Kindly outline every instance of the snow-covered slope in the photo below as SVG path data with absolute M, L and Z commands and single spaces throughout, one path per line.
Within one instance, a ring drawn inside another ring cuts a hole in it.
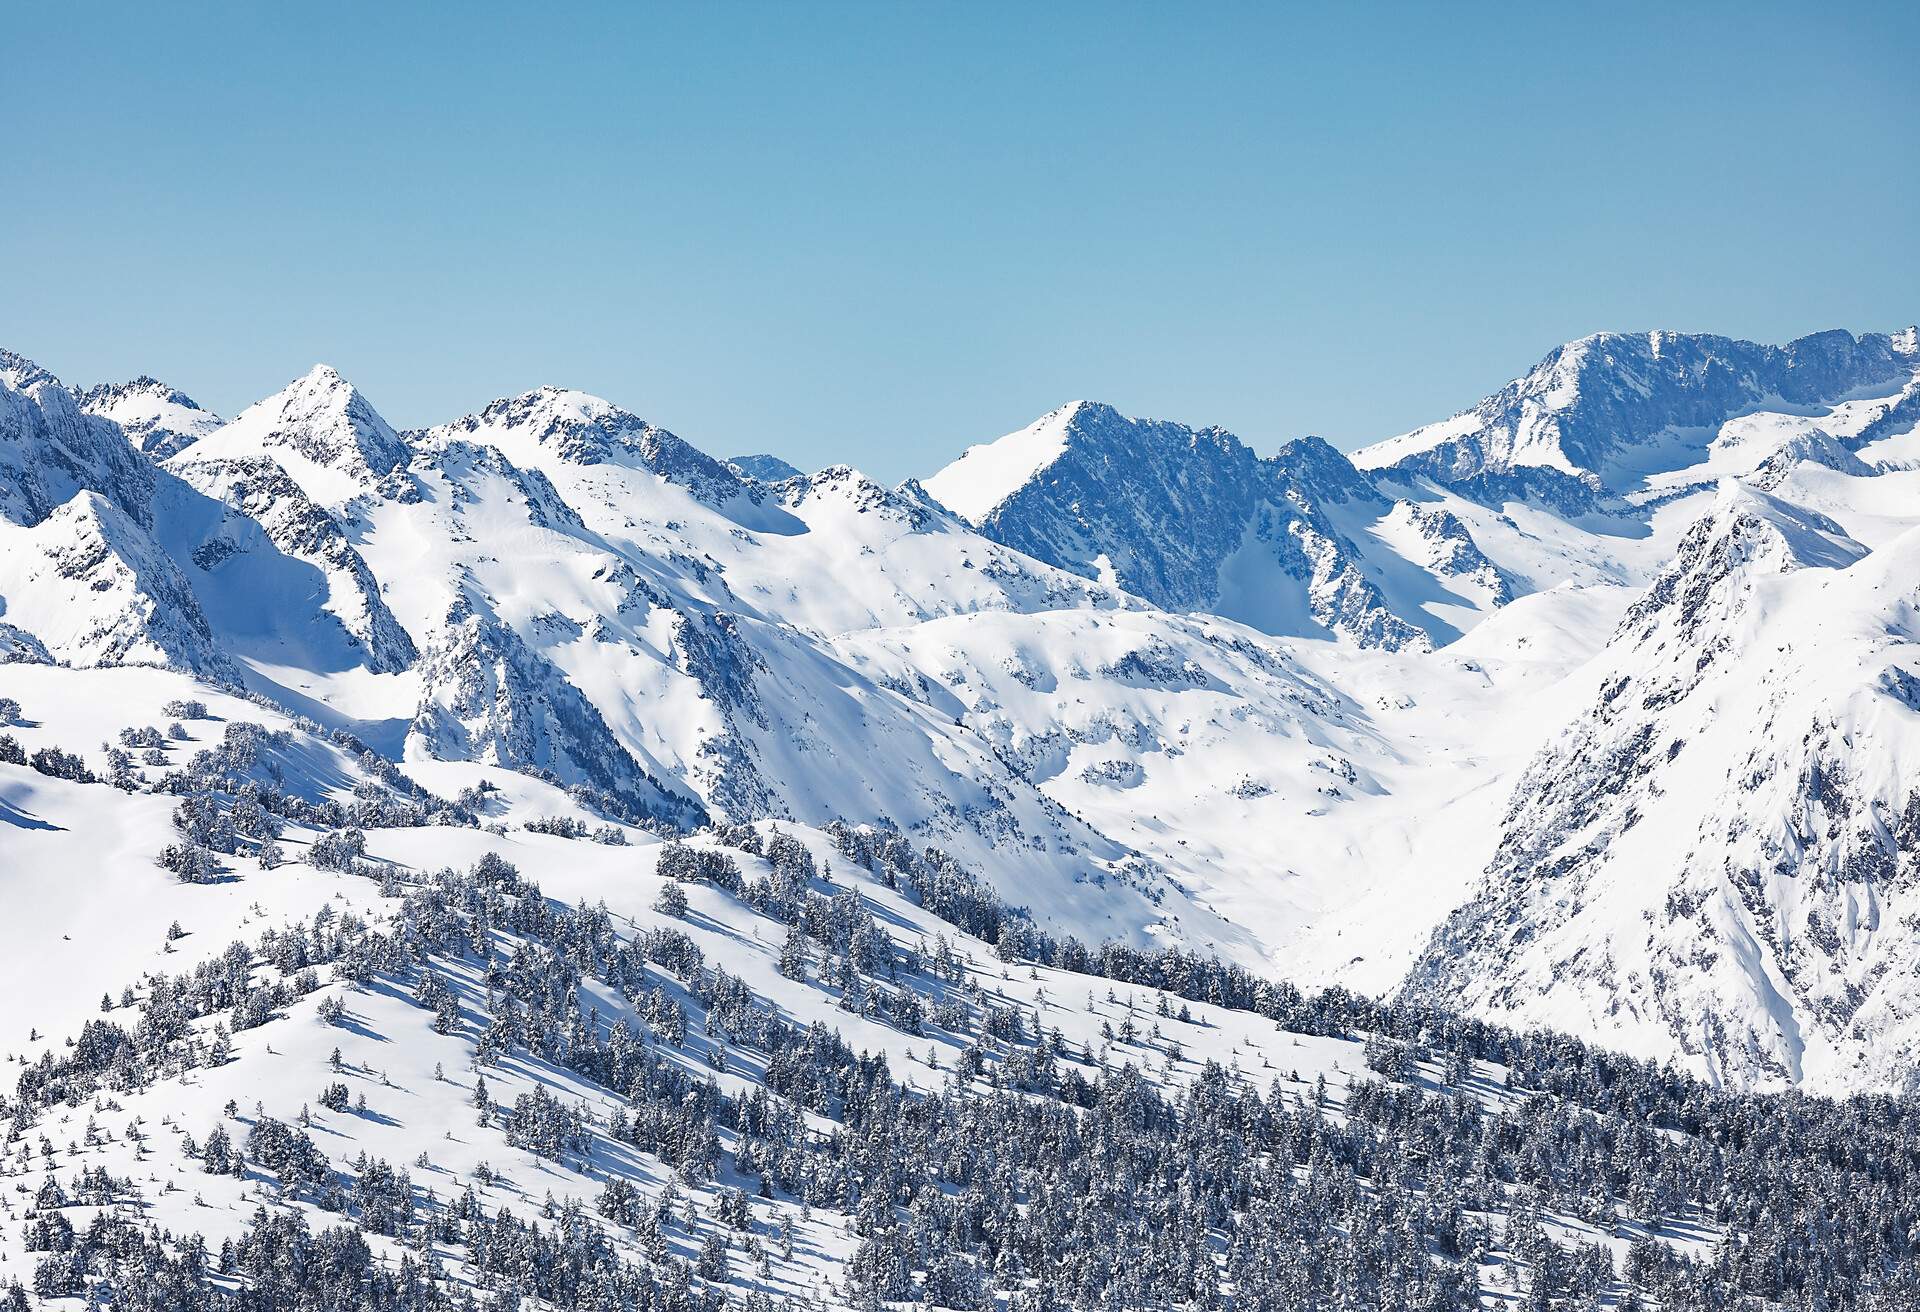
M 183 538 L 193 540 L 193 557 L 215 592 L 277 615 L 296 608 L 278 596 L 262 571 L 275 570 L 300 586 L 321 589 L 322 610 L 344 630 L 344 649 L 332 657 L 383 675 L 403 670 L 418 656 L 412 640 L 388 608 L 377 580 L 349 538 L 347 526 L 316 503 L 277 458 L 264 454 L 245 458 L 207 456 L 196 448 L 171 462 L 171 472 L 202 496 L 179 495 L 169 500 L 170 517 Z M 276 664 L 328 664 L 327 658 L 305 648 L 298 653 L 273 653 Z
M 1417 990 L 1467 1001 L 1519 1020 L 1584 1031 L 1602 1025 L 1649 1055 L 1680 1050 L 1729 1082 L 1806 1081 L 1830 1087 L 1898 1083 L 1910 1076 L 1920 1044 L 1911 998 L 1920 965 L 1913 862 L 1920 843 L 1920 628 L 1916 628 L 1918 529 L 1870 554 L 1830 520 L 1731 484 L 1682 541 L 1676 560 L 1628 611 L 1612 641 L 1580 676 L 1592 697 L 1530 764 L 1514 790 L 1485 886 L 1435 937 L 1413 978 Z
M 1733 1097 L 1555 1035 L 1521 1035 L 1334 992 L 1315 998 L 1192 954 L 1063 943 L 988 896 L 966 868 L 871 828 L 727 825 L 685 841 L 599 819 L 555 787 L 493 768 L 421 761 L 401 770 L 312 723 L 166 670 L 11 667 L 0 776 L 8 916 L 0 919 L 0 1045 L 16 1073 L 0 1105 L 15 1134 L 0 1162 L 0 1298 L 52 1306 L 265 1308 L 778 1307 L 1180 1306 L 1252 1297 L 1281 1312 L 1337 1305 L 1454 1308 L 1507 1306 L 1518 1293 L 1696 1306 L 1730 1286 L 1842 1308 L 1914 1289 L 1912 1103 Z M 218 855 L 205 869 L 156 854 L 196 839 Z
M 56 656 L 73 665 L 164 664 L 216 678 L 234 678 L 235 667 L 218 645 L 192 587 L 178 565 L 144 527 L 99 493 L 83 490 L 31 528 L 0 522 L 0 595 L 6 596 L 9 621 L 30 631 Z

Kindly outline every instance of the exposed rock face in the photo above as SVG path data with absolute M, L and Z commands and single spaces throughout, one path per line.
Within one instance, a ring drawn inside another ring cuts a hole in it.
M 1424 563 L 1436 576 L 1464 582 L 1483 593 L 1493 605 L 1506 605 L 1515 595 L 1510 579 L 1479 547 L 1458 515 L 1443 507 L 1401 501 L 1396 503 L 1393 513 L 1410 527 L 1424 545 Z
M 512 629 L 469 597 L 451 607 L 420 660 L 422 698 L 408 738 L 427 754 L 441 759 L 472 760 L 581 778 L 623 802 L 631 811 L 674 827 L 698 822 L 703 810 L 696 801 L 666 789 L 617 742 L 600 714 L 551 662 L 544 660 Z
M 0 517 L 19 525 L 36 525 L 83 490 L 99 493 L 140 526 L 150 526 L 154 470 L 114 423 L 86 413 L 73 395 L 50 374 L 23 357 L 0 350 Z

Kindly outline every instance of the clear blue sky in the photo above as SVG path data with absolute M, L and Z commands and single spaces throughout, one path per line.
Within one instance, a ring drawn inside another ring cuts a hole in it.
M 1449 414 L 1521 371 L 1561 340 L 1599 329 L 1682 328 L 1777 340 L 1825 327 L 1894 328 L 1920 315 L 1920 6 L 1635 6 L 851 6 L 87 6 L 19 5 L 6 18 L 0 77 L 6 156 L 0 192 L 0 339 L 77 383 L 153 372 L 229 413 L 322 360 L 336 364 L 398 425 L 434 423 L 546 381 L 599 392 L 717 453 L 770 449 L 808 467 L 845 459 L 887 479 L 929 472 L 958 450 L 1083 395 L 1143 414 L 1228 425 L 1262 450 L 1306 431 L 1352 446 Z

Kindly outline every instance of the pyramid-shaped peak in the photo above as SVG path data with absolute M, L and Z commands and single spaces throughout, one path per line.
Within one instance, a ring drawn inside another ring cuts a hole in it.
M 1193 448 L 1210 448 L 1213 453 L 1252 462 L 1251 451 L 1227 430 L 1216 427 L 1195 428 L 1175 422 L 1127 416 L 1109 403 L 1080 399 L 1055 408 L 1024 428 L 987 443 L 971 446 L 957 459 L 924 481 L 926 490 L 948 508 L 975 524 L 1072 451 L 1095 463 L 1123 463 L 1140 453 L 1152 453 L 1157 458 L 1182 458 L 1181 453 Z
M 411 449 L 361 392 L 330 365 L 319 364 L 277 392 L 247 408 L 232 421 L 184 450 L 178 458 L 191 461 L 269 457 L 279 462 L 312 497 L 325 504 L 339 504 L 369 490 L 409 459 Z
M 359 389 L 330 365 L 320 364 L 273 396 L 259 403 L 259 407 L 276 407 L 284 413 L 297 413 L 322 410 L 347 412 L 357 422 L 388 432 L 393 431 Z
M 271 395 L 256 403 L 253 408 L 271 407 L 283 410 L 326 407 L 336 409 L 354 407 L 383 424 L 360 388 L 331 364 L 319 362 Z
M 1081 411 L 1090 403 L 1077 401 L 1047 413 L 1029 425 L 992 441 L 968 447 L 959 457 L 924 481 L 924 487 L 942 504 L 969 521 L 979 524 L 986 515 L 1064 454 Z

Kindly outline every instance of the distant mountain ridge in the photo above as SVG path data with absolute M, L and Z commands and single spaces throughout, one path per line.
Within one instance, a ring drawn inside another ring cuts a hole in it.
M 730 458 L 725 462 L 739 474 L 764 482 L 780 482 L 804 476 L 803 471 L 777 456 L 764 454 L 739 455 Z
M 1387 502 L 1345 458 L 1319 438 L 1301 438 L 1265 460 L 1223 429 L 1127 418 L 1108 405 L 1078 401 L 997 442 L 972 449 L 925 482 L 930 494 L 959 511 L 991 538 L 1080 575 L 1112 583 L 1170 610 L 1216 611 L 1276 632 L 1332 632 L 1387 650 L 1431 641 L 1416 623 L 1392 610 L 1327 510 L 1355 503 L 1384 512 Z M 1258 580 L 1247 586 L 1293 592 L 1263 617 L 1231 597 L 1235 565 Z
M 1832 405 L 1860 389 L 1899 383 L 1920 367 L 1920 342 L 1913 327 L 1894 334 L 1826 331 L 1778 347 L 1710 335 L 1661 332 L 1596 334 L 1559 347 L 1525 375 L 1466 412 L 1354 453 L 1357 466 L 1401 479 L 1425 477 L 1446 486 L 1470 485 L 1477 478 L 1512 476 L 1523 470 L 1542 469 L 1593 480 L 1608 491 L 1621 491 L 1672 455 L 1653 449 L 1661 437 L 1714 428 L 1743 410 L 1776 401 L 1799 407 Z

